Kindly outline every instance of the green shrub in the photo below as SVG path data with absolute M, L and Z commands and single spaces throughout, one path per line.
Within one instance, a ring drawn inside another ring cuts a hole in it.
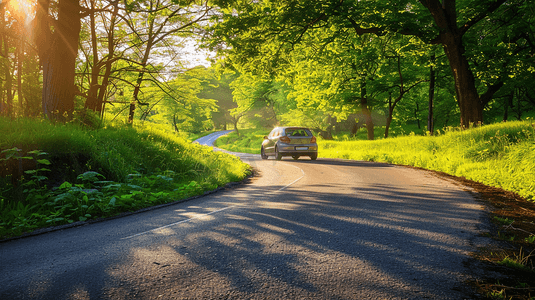
M 174 134 L 147 127 L 105 127 L 95 130 L 73 124 L 61 125 L 38 120 L 21 119 L 12 121 L 0 117 L 0 131 L 8 133 L 0 142 L 0 210 L 0 238 L 12 236 L 43 227 L 86 220 L 90 218 L 103 217 L 177 200 L 199 194 L 230 182 L 242 180 L 249 172 L 249 166 L 243 163 L 236 157 L 219 152 L 213 152 L 211 148 L 193 144 Z

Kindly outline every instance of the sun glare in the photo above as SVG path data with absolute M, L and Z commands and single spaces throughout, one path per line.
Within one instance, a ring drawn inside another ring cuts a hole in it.
M 7 7 L 7 11 L 9 11 L 15 18 L 19 18 L 24 20 L 26 24 L 27 23 L 30 22 L 33 17 L 34 0 L 8 0 Z

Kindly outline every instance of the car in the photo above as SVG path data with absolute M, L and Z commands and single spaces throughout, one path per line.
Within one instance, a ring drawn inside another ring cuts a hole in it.
M 309 156 L 311 160 L 316 160 L 318 156 L 318 146 L 316 142 L 316 138 L 308 128 L 304 127 L 276 127 L 270 132 L 268 136 L 264 136 L 261 148 L 261 155 L 262 159 L 268 159 L 269 156 L 274 156 L 276 160 L 280 160 L 285 156 L 290 156 L 295 160 L 302 156 Z

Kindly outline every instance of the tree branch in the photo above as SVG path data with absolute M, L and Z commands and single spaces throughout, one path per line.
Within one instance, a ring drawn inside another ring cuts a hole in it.
M 499 8 L 502 4 L 506 2 L 508 0 L 499 0 L 487 6 L 487 9 L 465 23 L 460 29 L 462 35 L 464 35 L 472 26 L 476 24 L 483 19 Z
M 374 34 L 378 36 L 382 36 L 385 34 L 383 29 L 379 27 L 374 27 L 368 28 L 366 29 L 361 27 L 352 19 L 348 17 L 348 21 L 352 24 L 352 26 L 356 33 L 360 36 L 367 33 Z

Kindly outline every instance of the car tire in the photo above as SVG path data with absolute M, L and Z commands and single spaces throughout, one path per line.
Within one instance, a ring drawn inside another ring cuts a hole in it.
M 312 160 L 316 160 L 317 158 L 317 154 L 312 154 L 314 155 L 310 155 L 310 159 Z
M 269 158 L 268 157 L 265 153 L 265 151 L 263 147 L 261 149 L 261 158 L 265 160 Z
M 293 156 L 291 157 L 295 160 L 298 160 L 300 156 L 295 155 L 297 156 Z
M 275 158 L 276 160 L 280 160 L 282 159 L 282 155 L 279 153 L 278 148 L 277 146 L 275 149 Z

